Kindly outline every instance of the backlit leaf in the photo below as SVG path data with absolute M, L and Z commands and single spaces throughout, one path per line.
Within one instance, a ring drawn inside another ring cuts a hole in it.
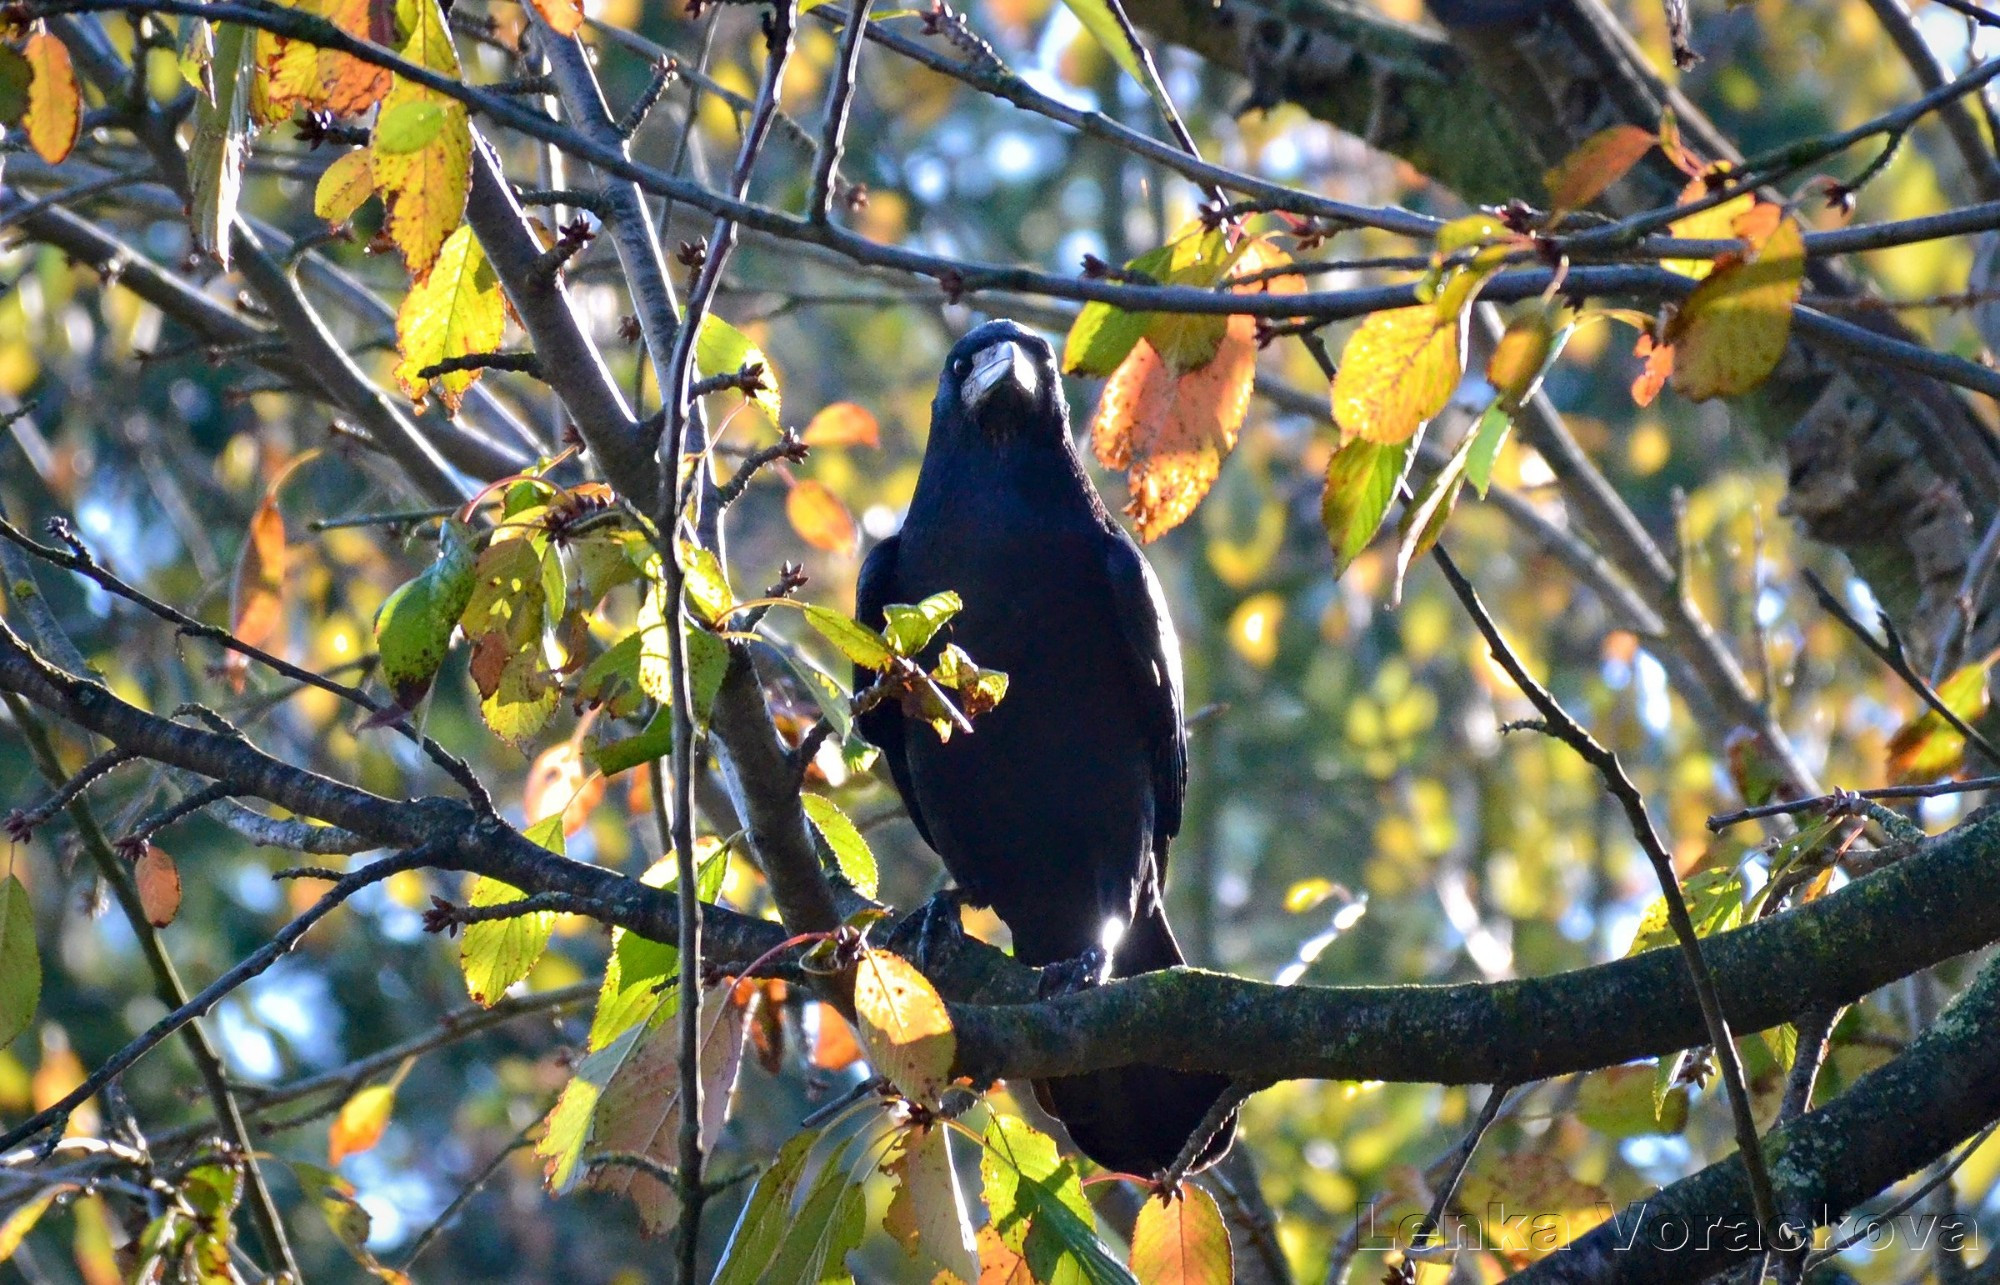
M 808 623 L 831 642 L 852 662 L 865 668 L 881 669 L 895 659 L 895 652 L 880 634 L 831 609 L 808 603 L 803 609 Z
M 968 1285 L 979 1280 L 979 1257 L 965 1202 L 950 1155 L 950 1129 L 941 1124 L 911 1127 L 904 1135 L 900 1154 L 885 1170 L 897 1183 L 883 1221 L 884 1228 L 916 1262 L 925 1264 L 925 1272 L 940 1267 Z
M 786 498 L 786 515 L 793 529 L 808 545 L 830 552 L 853 553 L 858 537 L 857 527 L 845 504 L 825 484 L 807 478 L 792 485 Z
M 1925 706 L 1921 714 L 1897 730 L 1887 745 L 1887 771 L 1893 783 L 1931 782 L 1955 773 L 1963 764 L 1966 741 L 1941 715 Z M 1971 724 L 1983 716 L 1988 706 L 1986 675 L 1988 661 L 1983 660 L 1960 668 L 1935 688 L 1941 701 L 1964 721 Z
M 395 1102 L 396 1084 L 369 1085 L 355 1093 L 342 1105 L 329 1130 L 328 1165 L 338 1165 L 345 1157 L 372 1149 L 380 1140 L 391 1118 Z
M 506 326 L 506 305 L 496 276 L 470 226 L 461 225 L 446 239 L 430 276 L 412 285 L 399 308 L 396 327 L 401 358 L 395 375 L 405 394 L 421 404 L 429 384 L 419 373 L 447 359 L 497 351 Z M 440 399 L 449 412 L 455 412 L 467 388 L 479 377 L 479 370 L 448 372 L 436 378 Z
M 249 524 L 232 577 L 230 633 L 247 645 L 275 652 L 284 651 L 284 575 L 286 555 L 286 532 L 274 489 L 264 495 Z M 225 659 L 224 668 L 234 690 L 242 692 L 248 660 L 233 650 Z
M 1613 1138 L 1678 1133 L 1686 1124 L 1689 1092 L 1684 1088 L 1672 1089 L 1655 1098 L 1656 1067 L 1651 1063 L 1639 1063 L 1613 1067 L 1584 1076 L 1578 1085 L 1575 1111 L 1580 1122 Z
M 1331 387 L 1332 413 L 1345 437 L 1392 444 L 1408 440 L 1449 402 L 1462 374 L 1461 334 L 1457 320 L 1442 320 L 1434 306 L 1423 305 L 1374 313 L 1349 337 Z
M 342 52 L 324 48 L 317 52 L 320 104 L 338 116 L 358 116 L 381 102 L 391 87 L 392 72 Z M 315 0 L 314 6 L 319 14 L 351 36 L 385 45 L 394 45 L 394 35 L 390 28 L 391 7 L 382 0 Z
M 1136 84 L 1150 88 L 1137 55 L 1123 27 L 1104 0 L 1064 0 L 1065 4 L 1095 41 Z
M 1535 310 L 1523 314 L 1510 321 L 1489 358 L 1486 370 L 1487 380 L 1507 405 L 1518 407 L 1532 392 L 1553 352 L 1556 329 L 1551 316 L 1545 311 Z
M 1681 892 L 1697 937 L 1707 937 L 1734 927 L 1742 919 L 1744 886 L 1741 878 L 1733 869 L 1722 868 L 1697 871 L 1682 882 Z M 1628 957 L 1647 950 L 1677 945 L 1664 898 L 1655 897 L 1645 909 L 1631 946 L 1627 953 Z
M 133 877 L 146 920 L 157 929 L 170 925 L 177 915 L 182 900 L 182 885 L 176 864 L 171 856 L 162 849 L 149 843 L 134 862 Z
M 763 351 L 739 329 L 711 312 L 703 317 L 701 329 L 697 337 L 694 356 L 697 375 L 703 378 L 733 375 L 749 366 L 762 367 L 762 387 L 747 399 L 774 423 L 778 423 L 780 409 L 780 396 L 776 371 Z
M 1671 383 L 1677 391 L 1694 400 L 1739 395 L 1758 387 L 1775 368 L 1788 343 L 1792 311 L 1801 291 L 1805 264 L 1804 238 L 1796 220 L 1787 216 L 1771 233 L 1754 258 L 1719 261 L 1714 271 L 1696 287 L 1670 325 L 1667 336 L 1677 350 Z
M 1228 1285 L 1233 1279 L 1233 1262 L 1228 1232 L 1215 1201 L 1208 1192 L 1191 1183 L 1183 1185 L 1178 1195 L 1151 1196 L 1142 1203 L 1131 1237 L 1130 1267 L 1143 1285 Z
M 1719 204 L 1691 214 L 1668 225 L 1667 234 L 1676 239 L 1715 240 L 1733 238 L 1735 221 L 1755 207 L 1756 196 L 1746 193 Z M 1711 259 L 1673 260 L 1662 260 L 1662 267 L 1696 278 L 1707 277 L 1717 262 Z M 1687 205 L 1708 197 L 1711 191 L 1708 176 L 1698 176 L 1691 179 L 1679 195 L 1677 205 Z M 1725 164 L 1715 168 L 1718 174 L 1727 174 L 1730 168 Z
M 791 1206 L 812 1149 L 822 1136 L 818 1130 L 805 1130 L 793 1136 L 781 1148 L 769 1167 L 758 1177 L 732 1231 L 714 1279 L 714 1285 L 754 1285 L 765 1278 L 764 1271 L 778 1247 L 792 1230 Z
M 76 1190 L 75 1184 L 63 1183 L 45 1187 L 11 1210 L 0 1222 L 0 1263 L 10 1260 L 56 1198 Z
M 813 416 L 802 435 L 802 441 L 809 447 L 857 446 L 878 447 L 880 443 L 880 429 L 876 418 L 868 409 L 851 402 L 837 402 L 823 408 Z
M 1092 444 L 1098 460 L 1107 468 L 1127 471 L 1130 499 L 1125 507 L 1143 540 L 1151 541 L 1184 521 L 1217 478 L 1223 458 L 1233 447 L 1245 416 L 1254 375 L 1256 351 L 1254 323 L 1246 316 L 1231 319 L 1215 358 L 1198 370 L 1177 377 L 1147 342 L 1135 347 L 1104 388 L 1092 427 Z
M 1635 125 L 1621 124 L 1604 129 L 1588 138 L 1543 177 L 1553 216 L 1584 207 L 1621 178 L 1660 141 L 1658 136 Z
M 83 107 L 70 53 L 59 38 L 39 29 L 29 36 L 20 52 L 34 73 L 28 87 L 26 111 L 21 120 L 33 149 L 46 163 L 60 164 L 72 150 L 80 134 Z
M 1059 1156 L 1053 1140 L 1018 1118 L 994 1112 L 983 1135 L 981 1170 L 991 1227 L 1004 1244 L 1024 1256 L 1035 1281 L 1062 1279 L 1130 1285 L 1135 1281 L 1129 1270 L 1105 1251 L 1095 1234 L 1095 1218 L 1081 1188 L 1076 1162 Z
M 835 1285 L 853 1280 L 844 1263 L 847 1251 L 857 1246 L 866 1229 L 864 1182 L 873 1165 L 851 1161 L 849 1153 L 858 1143 L 866 1154 L 866 1134 L 845 1137 L 828 1155 L 760 1280 L 797 1282 L 801 1285 Z
M 438 137 L 446 125 L 445 104 L 433 99 L 411 98 L 400 101 L 384 109 L 377 121 L 374 138 L 375 152 L 401 155 L 418 151 Z
M 393 78 L 377 121 L 400 119 L 412 104 L 432 104 L 442 115 L 436 133 L 415 150 L 395 150 L 406 139 L 393 135 L 385 141 L 379 127 L 372 141 L 372 162 L 376 181 L 388 209 L 385 230 L 403 253 L 413 281 L 422 281 L 431 271 L 447 238 L 459 228 L 469 184 L 471 136 L 466 108 L 456 100 L 400 77 Z M 396 9 L 408 34 L 399 54 L 408 61 L 454 78 L 460 74 L 459 61 L 437 0 L 401 0 Z
M 842 875 L 865 897 L 875 898 L 877 887 L 877 868 L 874 856 L 865 838 L 847 815 L 830 799 L 821 794 L 808 793 L 801 795 L 801 803 L 808 817 L 833 853 Z
M 1487 493 L 1491 479 L 1492 468 L 1512 426 L 1512 416 L 1497 399 L 1483 414 L 1475 429 L 1472 443 L 1468 452 L 1465 470 L 1466 479 L 1483 499 Z
M 466 925 L 461 943 L 460 962 L 472 1000 L 490 1008 L 517 982 L 526 976 L 545 950 L 554 926 L 555 912 L 546 910 Z M 521 900 L 526 894 L 512 885 L 484 876 L 475 878 L 468 905 L 475 908 L 507 904 Z M 527 827 L 523 832 L 528 839 L 560 857 L 565 853 L 563 818 L 560 812 Z
M 890 604 L 885 606 L 883 635 L 899 654 L 914 657 L 925 649 L 939 630 L 963 609 L 963 601 L 956 592 L 947 590 L 930 596 L 917 604 Z
M 956 1050 L 956 1037 L 941 997 L 914 965 L 887 950 L 867 950 L 857 965 L 854 995 L 860 1037 L 871 1064 L 907 1098 L 934 1108 L 949 1081 Z
M 1322 503 L 1322 520 L 1334 547 L 1336 575 L 1344 572 L 1375 537 L 1394 500 L 1398 485 L 1414 453 L 1411 440 L 1383 444 L 1355 437 L 1335 452 L 1329 463 Z
M 822 1070 L 836 1071 L 844 1069 L 862 1057 L 862 1050 L 852 1028 L 841 1014 L 830 1006 L 823 1004 L 817 1006 L 817 1031 L 810 1059 L 813 1066 Z
M 10 1043 L 33 1021 L 40 994 L 42 973 L 35 933 L 35 922 L 30 896 L 18 876 L 10 873 L 0 880 L 0 1048 Z
M 544 750 L 531 765 L 522 798 L 524 816 L 531 825 L 561 813 L 563 835 L 569 836 L 581 831 L 605 791 L 604 775 L 589 769 L 576 745 L 570 741 L 563 741 Z
M 193 135 L 188 152 L 188 171 L 197 243 L 226 266 L 230 263 L 230 228 L 236 216 L 250 131 L 249 103 L 255 73 L 252 32 L 239 24 L 223 23 L 216 28 L 213 62 L 209 70 L 215 97 L 198 96 L 195 103 Z
M 363 203 L 374 194 L 375 187 L 371 156 L 367 149 L 355 149 L 341 155 L 322 173 L 315 190 L 314 214 L 334 224 L 345 223 Z
M 573 36 L 581 27 L 585 17 L 582 0 L 533 0 L 535 10 L 559 37 Z

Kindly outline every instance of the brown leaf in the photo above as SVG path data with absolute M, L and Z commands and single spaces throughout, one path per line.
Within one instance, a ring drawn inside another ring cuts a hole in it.
M 811 546 L 830 552 L 852 553 L 857 539 L 857 528 L 845 505 L 823 484 L 813 480 L 803 480 L 794 484 L 787 496 L 786 514 L 795 532 Z
M 880 443 L 879 425 L 875 416 L 865 408 L 852 402 L 837 402 L 823 408 L 813 416 L 802 435 L 803 442 L 809 447 L 850 446 L 878 447 Z
M 1657 135 L 1630 123 L 1610 126 L 1586 140 L 1544 176 L 1553 216 L 1585 206 L 1622 177 L 1660 141 Z
M 29 106 L 22 122 L 30 143 L 38 155 L 49 164 L 59 164 L 69 155 L 81 132 L 82 102 L 69 51 L 60 39 L 40 29 L 30 35 L 22 50 L 34 73 L 29 89 Z
M 148 922 L 157 928 L 164 928 L 174 921 L 181 903 L 182 887 L 176 864 L 170 855 L 162 849 L 149 843 L 134 863 L 133 875 L 140 901 Z

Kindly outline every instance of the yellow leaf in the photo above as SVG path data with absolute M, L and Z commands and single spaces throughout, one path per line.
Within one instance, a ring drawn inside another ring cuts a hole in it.
M 814 480 L 803 480 L 792 486 L 785 505 L 787 516 L 796 533 L 813 547 L 832 552 L 848 553 L 854 549 L 857 536 L 856 526 L 845 505 L 824 485 Z
M 251 117 L 262 126 L 284 121 L 295 109 L 317 107 L 321 98 L 317 47 L 306 41 L 293 39 L 260 29 L 255 36 L 256 75 L 251 100 Z M 284 3 L 286 7 L 311 11 L 312 6 Z
M 1899 783 L 1928 782 L 1956 773 L 1963 765 L 1965 738 L 1935 711 L 1928 708 L 1897 731 L 1887 745 L 1887 771 L 1892 782 Z M 1936 691 L 1943 703 L 1968 724 L 1983 717 L 1988 705 L 1986 674 L 1990 658 L 1962 667 L 1937 686 Z
M 435 103 L 443 115 L 436 133 L 420 147 L 402 152 L 385 146 L 379 130 L 372 143 L 374 176 L 388 208 L 385 230 L 402 251 L 414 282 L 427 279 L 447 239 L 460 227 L 470 176 L 471 133 L 466 108 L 455 100 L 400 77 L 395 77 L 383 101 L 379 121 L 411 103 Z M 460 72 L 458 57 L 436 0 L 406 0 L 397 8 L 410 34 L 399 53 L 407 60 L 443 74 L 457 76 Z
M 941 998 L 922 973 L 904 959 L 888 951 L 872 949 L 865 952 L 857 966 L 854 999 L 862 1043 L 870 1062 L 908 1099 L 934 1108 L 949 1081 L 956 1050 L 956 1036 Z
M 381 1139 L 393 1112 L 396 1084 L 370 1085 L 357 1092 L 342 1105 L 329 1131 L 328 1164 L 337 1166 L 344 1157 L 372 1149 Z
M 1409 439 L 1447 404 L 1462 375 L 1460 328 L 1455 318 L 1445 320 L 1430 304 L 1372 314 L 1348 340 L 1331 387 L 1332 413 L 1344 436 L 1392 445 Z
M 813 416 L 801 438 L 808 447 L 838 446 L 879 447 L 879 426 L 875 416 L 865 408 L 851 402 L 836 402 L 825 407 Z
M 80 134 L 82 107 L 80 94 L 69 52 L 61 40 L 39 29 L 29 37 L 21 51 L 34 71 L 29 90 L 27 112 L 22 122 L 32 147 L 45 162 L 56 165 L 68 156 Z
M 428 383 L 419 372 L 448 358 L 496 351 L 506 328 L 506 308 L 498 280 L 470 226 L 460 224 L 445 241 L 432 271 L 412 285 L 398 312 L 397 331 L 402 360 L 395 369 L 398 382 L 411 399 L 422 402 Z M 465 392 L 481 371 L 452 371 L 437 378 L 440 399 L 449 412 L 455 412 Z
M 167 852 L 149 843 L 134 864 L 134 879 L 141 904 L 148 922 L 158 929 L 173 923 L 181 903 L 182 885 L 175 862 Z
M 14 1208 L 0 1223 L 0 1263 L 11 1259 L 25 1238 L 56 1198 L 76 1189 L 74 1184 L 62 1183 L 49 1186 Z
M 371 154 L 367 149 L 357 149 L 341 155 L 322 174 L 315 189 L 314 214 L 334 224 L 345 223 L 374 192 L 375 186 Z
M 1706 240 L 1727 239 L 1735 235 L 1735 221 L 1754 207 L 1757 198 L 1747 193 L 1706 209 L 1689 215 L 1669 225 L 1667 232 L 1672 238 Z M 1699 279 L 1708 276 L 1716 262 L 1707 258 L 1686 260 L 1662 260 L 1662 267 Z M 1687 205 L 1707 197 L 1711 191 L 1709 177 L 1695 177 L 1682 189 L 1677 204 Z M 1718 178 L 1728 175 L 1729 167 L 1723 164 L 1710 171 Z
M 1611 1205 L 1604 1189 L 1576 1180 L 1557 1156 L 1528 1152 L 1501 1157 L 1464 1179 L 1457 1202 L 1461 1208 L 1487 1214 L 1484 1243 L 1518 1269 L 1570 1243 L 1609 1216 Z M 1515 1210 L 1532 1211 L 1527 1218 L 1512 1216 Z
M 558 36 L 567 37 L 574 35 L 583 25 L 584 15 L 582 0 L 533 0 L 535 9 Z
M 1551 317 L 1545 311 L 1536 311 L 1517 317 L 1509 323 L 1487 363 L 1487 380 L 1500 395 L 1504 405 L 1517 406 L 1528 395 L 1548 358 L 1553 345 L 1554 329 Z
M 1187 1184 L 1177 1193 L 1165 1193 L 1147 1198 L 1141 1206 L 1131 1238 L 1130 1265 L 1135 1276 L 1146 1285 L 1226 1285 L 1233 1280 L 1233 1261 L 1228 1231 L 1213 1196 L 1198 1186 Z
M 1744 394 L 1760 385 L 1777 365 L 1788 342 L 1793 307 L 1801 290 L 1805 264 L 1804 237 L 1796 220 L 1787 216 L 1776 226 L 1754 258 L 1719 260 L 1714 271 L 1697 286 L 1671 324 L 1667 336 L 1677 350 L 1671 385 L 1692 400 Z
M 1604 129 L 1583 142 L 1558 165 L 1545 174 L 1544 181 L 1548 191 L 1552 217 L 1585 206 L 1622 177 L 1660 141 L 1658 135 L 1631 124 L 1620 124 Z

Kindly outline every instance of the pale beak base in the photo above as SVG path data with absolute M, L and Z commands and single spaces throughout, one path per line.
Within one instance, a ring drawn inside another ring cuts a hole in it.
M 1039 391 L 1039 375 L 1031 356 L 1022 345 L 1012 341 L 1004 341 L 980 351 L 974 359 L 973 369 L 964 379 L 960 399 L 967 412 L 977 412 L 1002 385 L 1012 384 L 1026 401 L 1032 402 Z

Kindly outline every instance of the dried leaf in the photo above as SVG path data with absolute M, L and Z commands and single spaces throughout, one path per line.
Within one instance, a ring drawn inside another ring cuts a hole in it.
M 1675 345 L 1657 343 L 1650 332 L 1641 332 L 1635 345 L 1634 355 L 1642 359 L 1645 364 L 1631 386 L 1631 395 L 1636 405 L 1642 408 L 1651 404 L 1673 374 L 1676 358 Z
M 33 71 L 25 114 L 22 120 L 30 145 L 43 160 L 52 165 L 60 163 L 69 155 L 81 132 L 82 102 L 70 54 L 61 39 L 39 29 L 29 36 L 21 51 Z
M 177 915 L 182 899 L 182 885 L 176 864 L 170 855 L 162 849 L 149 843 L 134 863 L 133 875 L 141 905 L 148 922 L 157 929 L 170 925 Z

